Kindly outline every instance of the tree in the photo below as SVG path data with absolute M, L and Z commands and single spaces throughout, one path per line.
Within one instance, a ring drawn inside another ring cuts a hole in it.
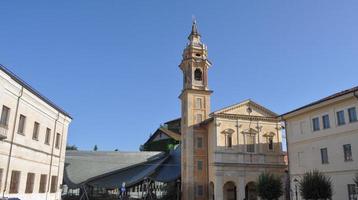
M 66 150 L 76 150 L 77 151 L 78 150 L 77 146 L 73 145 L 67 145 L 66 148 Z
M 98 149 L 97 145 L 95 145 L 93 149 L 93 151 L 97 151 Z
M 358 187 L 358 174 L 356 174 L 353 180 Z
M 332 182 L 330 177 L 317 170 L 312 170 L 314 171 L 307 172 L 303 175 L 302 179 L 299 181 L 300 191 L 301 196 L 305 199 L 310 199 L 314 200 L 323 199 L 331 199 L 333 191 L 332 190 Z
M 159 199 L 162 200 L 172 200 L 177 199 L 177 193 L 178 195 L 177 186 L 175 183 L 176 182 L 170 182 L 166 184 L 165 184 L 163 188 L 162 188 L 164 195 Z
M 257 183 L 256 188 L 257 186 L 258 197 L 259 195 L 262 199 L 271 200 L 275 200 L 279 198 L 279 197 L 283 195 L 282 186 L 283 185 L 281 180 L 280 177 L 273 175 L 275 174 L 267 173 L 262 173 L 259 177 Z

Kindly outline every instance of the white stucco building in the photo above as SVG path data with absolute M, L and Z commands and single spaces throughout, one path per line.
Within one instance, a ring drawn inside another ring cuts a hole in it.
M 62 182 L 65 154 L 66 143 L 69 125 L 71 121 L 70 115 L 44 97 L 7 69 L 0 65 L 0 170 L 0 198 L 5 197 L 16 197 L 27 200 L 57 200 L 61 199 L 61 191 L 60 187 Z
M 358 86 L 335 94 L 297 109 L 282 115 L 286 123 L 289 164 L 289 171 L 291 183 L 292 197 L 296 200 L 296 187 L 297 183 L 293 180 L 299 180 L 301 175 L 310 170 L 316 169 L 328 175 L 332 178 L 333 186 L 333 200 L 357 200 L 355 196 L 357 189 L 353 181 L 354 175 L 358 173 L 358 123 L 357 119 L 358 99 Z M 298 191 L 298 199 L 302 199 L 299 195 Z

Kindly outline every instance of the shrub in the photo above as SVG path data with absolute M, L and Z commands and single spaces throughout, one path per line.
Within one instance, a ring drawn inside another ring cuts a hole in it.
M 353 180 L 358 187 L 358 174 L 356 174 Z
M 282 182 L 280 178 L 280 177 L 274 175 L 269 173 L 262 173 L 259 177 L 257 183 L 256 188 L 257 186 L 258 197 L 259 195 L 262 199 L 273 200 L 278 199 L 283 194 L 282 187 Z
M 305 199 L 310 199 L 314 200 L 323 199 L 331 199 L 332 195 L 332 182 L 330 177 L 325 175 L 317 170 L 312 170 L 314 171 L 307 172 L 303 175 L 302 179 L 299 181 L 300 191 L 301 196 Z

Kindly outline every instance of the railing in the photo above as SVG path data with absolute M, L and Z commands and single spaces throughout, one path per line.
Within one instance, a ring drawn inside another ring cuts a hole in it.
M 7 133 L 8 129 L 7 126 L 5 126 L 1 124 L 0 125 L 0 140 L 6 139 L 7 137 Z
M 265 154 L 237 152 L 220 151 L 216 151 L 215 154 L 215 162 L 218 163 L 227 163 L 248 164 L 285 164 L 285 155 L 281 154 Z

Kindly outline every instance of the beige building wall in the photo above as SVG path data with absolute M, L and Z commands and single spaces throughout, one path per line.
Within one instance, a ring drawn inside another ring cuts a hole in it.
M 261 111 L 253 106 L 254 102 L 246 101 L 240 104 L 232 106 L 231 109 L 213 114 L 213 121 L 208 125 L 209 131 L 209 180 L 212 192 L 210 192 L 210 199 L 237 199 L 241 200 L 247 197 L 250 199 L 257 199 L 257 195 L 253 191 L 253 183 L 256 183 L 260 173 L 267 172 L 273 173 L 281 177 L 284 183 L 286 166 L 284 160 L 285 153 L 282 150 L 282 140 L 281 125 L 274 116 L 268 117 Z M 248 136 L 254 136 L 253 144 L 248 142 Z M 269 138 L 273 140 L 272 148 L 269 148 Z M 248 152 L 248 145 L 253 146 L 253 151 Z M 252 115 L 246 111 L 249 106 L 252 110 Z M 228 135 L 231 135 L 231 142 L 229 142 Z
M 358 112 L 358 99 L 351 93 L 334 98 L 295 112 L 285 115 L 289 157 L 289 170 L 291 182 L 292 197 L 295 197 L 295 187 L 296 183 L 292 182 L 295 178 L 299 180 L 301 175 L 306 172 L 311 170 L 316 169 L 328 175 L 332 178 L 333 186 L 333 200 L 349 199 L 348 194 L 348 184 L 354 184 L 352 179 L 354 175 L 358 173 L 358 122 L 349 122 L 348 108 L 355 108 Z M 352 156 L 350 160 L 345 160 L 344 150 L 343 145 L 351 145 L 351 152 Z M 345 124 L 341 125 L 338 124 L 337 111 L 344 111 Z M 321 149 L 327 149 L 328 163 L 322 163 L 321 153 Z M 324 129 L 322 116 L 328 115 L 330 127 Z M 313 119 L 318 117 L 319 123 L 319 130 L 313 131 Z M 298 199 L 302 199 L 299 195 Z
M 4 105 L 10 109 L 7 125 L 0 125 L 0 134 L 3 136 L 0 140 L 0 197 L 17 197 L 28 200 L 39 200 L 48 199 L 59 200 L 61 192 L 60 186 L 62 182 L 66 143 L 67 141 L 68 127 L 72 119 L 62 112 L 57 110 L 32 92 L 24 87 L 2 70 L 0 70 L 0 116 Z M 20 171 L 19 182 L 17 192 L 10 192 L 10 184 L 13 171 Z M 34 173 L 33 191 L 26 191 L 26 186 L 28 173 Z M 46 175 L 46 190 L 42 193 L 39 192 L 40 182 L 40 175 Z M 26 117 L 24 129 L 24 133 L 18 133 L 20 114 Z M 34 126 L 35 121 L 39 123 L 38 138 L 33 138 Z M 45 144 L 45 140 L 47 128 L 51 129 L 49 144 Z M 51 190 L 52 175 L 58 178 L 55 180 L 54 185 L 55 192 Z M 58 141 L 55 140 L 58 133 Z M 55 143 L 58 143 L 58 147 L 56 147 Z
M 212 92 L 208 86 L 208 70 L 211 65 L 207 58 L 207 47 L 201 42 L 201 38 L 194 21 L 187 46 L 184 50 L 182 62 L 179 66 L 183 73 L 183 89 L 180 96 L 182 109 L 181 124 L 181 140 L 182 144 L 181 165 L 182 200 L 204 200 L 211 199 L 224 200 L 244 199 L 246 194 L 248 200 L 256 200 L 257 196 L 254 191 L 254 184 L 262 172 L 269 172 L 274 173 L 283 178 L 286 168 L 284 157 L 281 146 L 282 139 L 280 127 L 276 114 L 250 100 L 223 109 L 210 114 L 210 96 Z M 249 145 L 252 152 L 246 151 Z M 272 149 L 267 148 L 270 141 Z M 249 134 L 251 143 L 247 142 Z M 230 141 L 226 136 L 230 134 Z

